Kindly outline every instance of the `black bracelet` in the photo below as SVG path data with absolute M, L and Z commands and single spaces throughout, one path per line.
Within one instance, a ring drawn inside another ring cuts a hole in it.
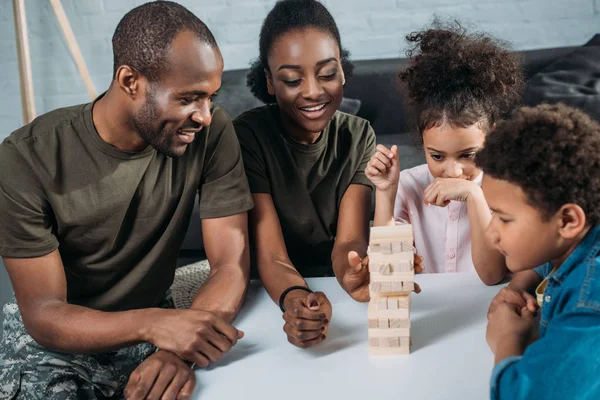
M 285 313 L 286 311 L 284 307 L 283 308 L 283 303 L 287 294 L 292 291 L 295 290 L 304 290 L 308 292 L 309 293 L 313 293 L 313 291 L 307 287 L 303 286 L 291 286 L 282 292 L 279 299 L 279 306 L 282 312 Z

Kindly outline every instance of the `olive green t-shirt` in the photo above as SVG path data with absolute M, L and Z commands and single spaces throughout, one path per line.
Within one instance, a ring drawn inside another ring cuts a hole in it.
M 173 158 L 162 155 L 150 146 L 138 152 L 121 151 L 103 141 L 93 125 L 92 114 L 93 103 L 51 111 L 11 134 L 0 146 L 0 256 L 19 258 L 38 257 L 59 249 L 67 280 L 67 298 L 69 303 L 109 311 L 157 306 L 163 299 L 173 280 L 179 248 L 184 238 L 197 192 L 201 218 L 216 218 L 248 211 L 253 205 L 242 163 L 240 148 L 229 117 L 218 106 L 212 109 L 212 124 L 199 133 L 181 157 Z
M 295 140 L 287 134 L 281 122 L 280 111 L 277 105 L 268 105 L 248 111 L 234 120 L 234 125 L 241 146 L 245 169 L 252 193 L 269 193 L 272 197 L 279 219 L 288 254 L 298 271 L 304 276 L 322 276 L 331 267 L 331 254 L 337 230 L 339 207 L 344 194 L 351 183 L 372 186 L 364 171 L 375 150 L 375 135 L 367 120 L 337 111 L 316 142 L 312 144 L 303 144 Z

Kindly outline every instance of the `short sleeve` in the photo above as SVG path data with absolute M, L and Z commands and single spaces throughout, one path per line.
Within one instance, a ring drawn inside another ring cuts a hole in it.
M 254 134 L 253 129 L 247 122 L 239 120 L 235 120 L 235 129 L 241 148 L 245 170 L 250 188 L 252 193 L 271 193 L 271 186 L 266 169 L 266 165 L 263 153 L 260 148 Z
M 365 143 L 363 153 L 359 156 L 361 156 L 361 160 L 357 171 L 352 179 L 351 184 L 359 184 L 363 185 L 368 186 L 373 190 L 373 185 L 366 175 L 365 170 L 371 158 L 375 152 L 376 145 L 375 134 L 372 128 L 368 122 L 367 125 L 367 131 L 365 136 L 363 139 Z
M 199 211 L 201 219 L 223 217 L 245 212 L 253 207 L 253 203 L 245 173 L 239 144 L 231 121 L 225 112 L 219 108 L 215 108 L 213 112 L 213 119 L 208 134 L 210 134 L 207 149 L 207 154 L 199 189 L 200 193 Z
M 0 255 L 4 257 L 25 258 L 39 257 L 58 249 L 58 241 L 54 233 L 54 220 L 51 208 L 44 191 L 33 170 L 21 155 L 9 136 L 0 147 L 0 159 L 2 163 L 0 170 L 0 227 Z

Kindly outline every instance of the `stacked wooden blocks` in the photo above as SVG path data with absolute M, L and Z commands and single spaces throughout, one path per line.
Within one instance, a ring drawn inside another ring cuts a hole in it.
M 370 302 L 368 308 L 368 325 L 369 351 L 371 355 L 390 354 L 408 354 L 410 350 L 410 317 L 411 295 L 414 288 L 414 259 L 412 226 L 408 224 L 394 226 L 376 227 L 371 228 L 369 249 L 370 289 Z

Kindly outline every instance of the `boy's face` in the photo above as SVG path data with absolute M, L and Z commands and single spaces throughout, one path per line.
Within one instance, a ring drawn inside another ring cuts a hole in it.
M 559 226 L 552 217 L 549 221 L 544 221 L 541 213 L 527 202 L 526 196 L 520 187 L 507 181 L 493 178 L 484 173 L 482 187 L 486 199 L 490 208 L 494 213 L 486 233 L 491 241 L 506 258 L 506 265 L 513 272 L 534 268 L 547 262 L 561 257 L 563 250 L 560 244 Z

